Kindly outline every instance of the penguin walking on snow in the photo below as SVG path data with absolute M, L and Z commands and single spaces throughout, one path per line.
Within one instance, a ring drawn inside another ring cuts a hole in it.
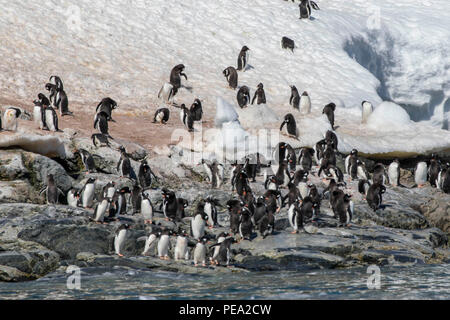
M 130 227 L 128 224 L 122 224 L 117 230 L 115 234 L 115 238 L 114 242 L 115 252 L 119 257 L 123 257 L 122 251 L 127 235 L 127 230 L 131 228 Z
M 46 192 L 46 198 L 47 204 L 57 204 L 58 202 L 59 194 L 64 195 L 64 193 L 57 186 L 55 182 L 53 174 L 49 174 L 47 177 L 47 185 L 40 191 L 40 195 L 44 192 Z
M 335 130 L 334 124 L 335 120 L 334 111 L 335 113 L 336 105 L 333 103 L 328 103 L 324 108 L 322 114 L 325 114 L 327 117 L 331 125 L 332 130 Z
M 320 9 L 316 3 L 314 1 L 310 0 L 301 0 L 301 3 L 299 4 L 300 14 L 300 18 L 298 19 L 309 19 L 311 15 L 312 9 L 316 10 L 320 10 Z
M 237 66 L 238 64 L 237 70 L 246 72 L 245 71 L 248 64 L 249 56 L 249 50 L 250 50 L 247 46 L 243 46 L 240 52 L 238 57 L 238 61 Z
M 291 91 L 291 96 L 289 102 L 289 103 L 294 109 L 299 110 L 300 98 L 300 97 L 299 93 L 297 89 L 293 84 L 291 87 L 290 85 Z
M 230 66 L 223 71 L 223 73 L 226 78 L 230 88 L 235 89 L 237 88 L 238 82 L 238 75 L 236 70 L 234 67 Z
M 244 85 L 239 90 L 237 94 L 237 98 L 238 104 L 240 107 L 240 108 L 244 108 L 248 105 L 249 105 L 251 100 L 250 96 L 250 92 L 248 87 Z
M 300 102 L 299 109 L 302 114 L 307 114 L 311 113 L 311 102 L 310 97 L 306 91 L 304 92 L 303 92 L 301 97 L 300 98 Z
M 267 103 L 266 102 L 266 98 L 263 84 L 261 83 L 258 84 L 258 85 L 251 103 L 253 105 L 256 98 L 258 105 Z
M 199 99 L 195 99 L 194 102 L 190 108 L 190 113 L 193 120 L 194 121 L 201 121 L 202 119 L 203 111 L 201 102 Z
M 372 114 L 373 110 L 373 106 L 370 102 L 366 101 L 363 101 L 361 105 L 362 105 L 362 119 L 361 123 L 367 123 L 367 121 L 370 115 Z
M 298 139 L 298 132 L 295 119 L 293 115 L 290 113 L 284 117 L 284 120 L 280 127 L 280 131 L 282 131 L 284 126 L 286 125 L 287 129 L 287 133 L 288 135 L 293 137 L 296 139 Z

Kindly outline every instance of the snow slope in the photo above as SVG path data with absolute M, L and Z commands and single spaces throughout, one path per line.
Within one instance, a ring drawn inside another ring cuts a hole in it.
M 336 120 L 337 134 L 340 139 L 340 151 L 347 152 L 356 147 L 363 153 L 420 153 L 450 149 L 450 133 L 441 129 L 450 111 L 450 65 L 447 53 L 450 36 L 450 2 L 443 0 L 364 0 L 342 1 L 318 0 L 321 11 L 314 11 L 312 20 L 299 20 L 298 3 L 279 0 L 164 1 L 160 0 L 144 1 L 131 0 L 97 1 L 50 0 L 21 2 L 0 0 L 0 95 L 31 102 L 52 73 L 61 76 L 70 100 L 91 107 L 106 95 L 119 102 L 121 109 L 156 109 L 161 103 L 156 96 L 163 83 L 168 80 L 171 67 L 183 62 L 189 80 L 182 83 L 191 89 L 181 89 L 175 100 L 190 105 L 195 98 L 201 98 L 208 118 L 214 118 L 218 96 L 237 107 L 236 91 L 229 89 L 222 72 L 227 66 L 236 66 L 238 53 L 244 44 L 250 48 L 250 70 L 239 73 L 239 85 L 247 85 L 253 94 L 257 84 L 263 82 L 268 102 L 264 113 L 270 118 L 272 110 L 280 121 L 257 121 L 255 109 L 237 110 L 242 128 L 252 134 L 256 127 L 277 129 L 286 113 L 293 112 L 300 127 L 300 139 L 297 143 L 282 135 L 281 139 L 297 145 L 311 145 L 322 137 L 328 126 L 321 113 L 323 106 L 330 102 L 337 103 Z M 412 124 L 401 131 L 383 127 L 360 125 L 360 101 L 369 100 L 376 106 L 388 98 L 404 105 L 413 119 L 423 119 L 428 121 Z M 312 115 L 301 116 L 288 105 L 290 85 L 296 85 L 300 92 L 307 91 L 312 98 Z M 280 48 L 281 36 L 288 36 L 296 42 L 295 54 Z

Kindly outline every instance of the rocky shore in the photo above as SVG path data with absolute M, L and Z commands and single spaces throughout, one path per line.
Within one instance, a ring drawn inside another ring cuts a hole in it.
M 145 224 L 141 214 L 120 215 L 118 220 L 105 225 L 92 222 L 93 211 L 66 206 L 64 198 L 59 205 L 46 205 L 45 198 L 39 194 L 48 174 L 52 173 L 58 186 L 65 194 L 73 187 L 81 187 L 90 176 L 96 178 L 96 193 L 100 194 L 103 186 L 114 180 L 118 188 L 133 185 L 133 180 L 120 177 L 116 170 L 120 154 L 115 147 L 95 147 L 90 139 L 79 136 L 68 128 L 59 138 L 58 153 L 20 142 L 20 133 L 6 133 L 12 143 L 2 145 L 0 152 L 0 281 L 23 281 L 34 280 L 56 271 L 63 272 L 70 264 L 82 267 L 108 267 L 121 266 L 134 269 L 170 271 L 188 273 L 244 272 L 267 270 L 299 270 L 321 268 L 347 268 L 370 265 L 407 265 L 445 263 L 450 261 L 448 238 L 450 231 L 450 196 L 428 185 L 423 188 L 389 187 L 383 199 L 383 208 L 374 213 L 357 191 L 357 182 L 348 182 L 347 191 L 353 194 L 355 209 L 352 225 L 345 228 L 339 227 L 326 198 L 322 202 L 320 215 L 314 223 L 307 224 L 303 232 L 293 234 L 287 218 L 287 207 L 283 208 L 275 217 L 275 232 L 264 239 L 256 232 L 251 241 L 245 240 L 232 245 L 232 267 L 213 266 L 195 267 L 192 261 L 159 260 L 154 253 L 149 256 L 142 256 L 145 241 L 141 240 L 150 233 L 152 227 Z M 164 186 L 189 202 L 185 218 L 178 224 L 164 220 L 162 214 L 156 213 L 155 223 L 174 230 L 190 228 L 190 217 L 199 201 L 211 195 L 224 206 L 219 208 L 219 227 L 206 230 L 211 245 L 220 233 L 229 230 L 229 216 L 225 207 L 227 201 L 236 197 L 229 182 L 230 167 L 226 166 L 226 182 L 220 189 L 212 189 L 201 166 L 183 161 L 188 151 L 174 147 L 168 148 L 166 154 L 150 154 L 137 144 L 119 140 L 113 143 L 126 146 L 134 171 L 138 173 L 139 161 L 146 157 L 151 168 L 160 179 L 153 184 L 149 194 L 156 209 L 162 201 L 161 190 Z M 114 254 L 114 234 L 119 225 L 125 222 L 131 225 L 123 250 L 124 258 Z M 80 158 L 74 151 L 82 147 L 94 155 L 97 173 L 85 174 Z M 258 196 L 265 191 L 261 175 L 251 186 Z M 402 184 L 411 187 L 415 183 L 408 171 L 402 171 Z M 311 179 L 321 192 L 327 184 L 314 175 Z M 38 144 L 44 136 L 35 136 Z M 173 248 L 177 237 L 171 237 Z M 195 242 L 190 240 L 190 246 L 194 248 Z

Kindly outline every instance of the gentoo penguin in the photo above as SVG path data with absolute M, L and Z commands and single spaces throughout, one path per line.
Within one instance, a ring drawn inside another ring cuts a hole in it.
M 190 223 L 191 229 L 190 234 L 196 239 L 198 240 L 205 236 L 205 229 L 206 221 L 208 220 L 208 216 L 205 212 L 205 204 L 204 202 L 200 202 L 197 206 L 197 211 L 195 215 L 191 220 L 191 225 Z
M 159 92 L 158 93 L 158 99 L 162 99 L 163 101 L 168 102 L 173 98 L 176 93 L 174 89 L 174 86 L 170 83 L 164 83 Z
M 244 189 L 248 190 L 252 190 L 251 189 L 249 186 L 249 182 L 248 177 L 245 171 L 241 171 L 237 173 L 232 182 L 233 186 L 235 187 L 236 191 L 239 196 L 243 196 L 244 190 Z
M 179 107 L 181 108 L 180 114 L 180 118 L 186 129 L 188 129 L 189 132 L 193 132 L 194 130 L 193 124 L 194 126 L 194 120 L 188 108 L 186 108 L 185 104 L 183 104 Z
M 46 126 L 45 119 L 45 113 L 44 111 L 45 107 L 50 105 L 50 103 L 47 97 L 41 93 L 38 96 L 38 100 L 34 100 L 34 105 L 33 116 L 34 122 L 41 130 L 48 129 Z
M 358 192 L 364 195 L 365 196 L 367 196 L 368 191 L 371 185 L 371 184 L 368 180 L 360 179 L 358 183 Z
M 286 161 L 288 162 L 288 166 L 292 173 L 296 171 L 297 160 L 297 157 L 294 149 L 289 145 L 288 144 L 287 150 L 287 154 Z
M 216 264 L 220 265 L 224 264 L 225 266 L 229 266 L 231 259 L 231 245 L 236 242 L 235 238 L 231 237 L 229 237 L 222 241 L 222 242 L 215 244 L 210 247 L 215 247 L 219 246 L 219 250 L 218 254 L 216 258 Z
M 362 104 L 362 123 L 367 123 L 367 121 L 369 117 L 373 111 L 373 106 L 370 102 L 366 101 L 363 101 Z
M 246 240 L 251 240 L 251 238 L 253 231 L 253 223 L 251 217 L 251 212 L 245 207 L 243 208 L 242 208 L 240 221 L 239 228 L 239 233 L 241 237 L 241 239 Z
M 46 192 L 46 198 L 47 204 L 56 204 L 58 203 L 58 199 L 60 194 L 64 194 L 57 186 L 55 182 L 53 174 L 48 174 L 47 179 L 47 184 L 40 192 L 41 195 L 44 192 Z
M 230 88 L 235 89 L 237 88 L 238 82 L 238 75 L 236 70 L 234 67 L 230 66 L 223 71 L 223 74 L 226 78 Z
M 254 155 L 250 155 L 250 156 L 245 158 L 244 169 L 248 177 L 248 178 L 252 180 L 252 182 L 256 182 L 257 168 L 257 164 Z
M 87 150 L 83 149 L 79 149 L 75 151 L 75 154 L 79 154 L 86 171 L 86 173 L 91 173 L 96 171 L 96 168 L 94 160 L 92 156 Z
M 116 188 L 115 187 L 116 183 L 114 181 L 110 181 L 103 187 L 102 194 L 103 198 L 106 198 L 113 199 L 114 196 L 116 192 Z
M 226 240 L 230 235 L 231 234 L 224 232 L 222 232 L 218 235 L 216 244 L 211 247 L 212 249 L 214 246 L 214 251 L 212 257 L 210 257 L 211 264 L 215 264 L 218 265 L 219 263 L 218 259 L 220 251 L 220 244 Z
M 141 212 L 143 216 L 144 220 L 144 224 L 151 224 L 153 220 L 153 207 L 150 199 L 148 194 L 143 191 L 142 190 L 141 197 Z
M 320 166 L 323 167 L 327 168 L 329 164 L 334 165 L 336 165 L 336 150 L 334 149 L 330 140 L 327 140 L 326 143 L 327 144 L 324 153 L 323 151 L 323 156 L 320 162 Z
M 396 159 L 389 165 L 388 170 L 388 172 L 389 182 L 391 186 L 400 186 L 400 163 L 398 159 Z
M 272 211 L 267 211 L 265 215 L 260 219 L 257 225 L 258 230 L 261 236 L 262 236 L 264 240 L 268 235 L 272 234 L 275 226 L 275 219 Z
M 49 106 L 47 106 L 44 108 L 45 120 L 46 126 L 50 131 L 57 132 L 62 131 L 59 129 L 58 122 L 58 117 L 56 112 L 53 107 Z
M 329 143 L 333 149 L 336 151 L 338 150 L 338 140 L 337 136 L 333 131 L 327 130 L 326 134 L 325 135 L 325 140 L 328 146 Z
M 441 166 L 438 158 L 436 154 L 432 154 L 429 167 L 428 168 L 428 175 L 431 186 L 436 187 L 436 182 L 438 178 L 439 174 L 441 170 Z
M 286 186 L 290 183 L 291 179 L 290 170 L 289 172 L 288 164 L 287 160 L 282 160 L 284 161 L 281 161 L 276 174 L 276 177 L 280 185 L 285 186 Z
M 441 190 L 445 193 L 450 193 L 450 163 L 446 163 L 443 167 L 438 176 L 437 183 L 438 188 Z
M 92 208 L 95 195 L 95 183 L 96 179 L 92 178 L 89 178 L 84 186 L 80 192 L 81 196 L 81 200 L 83 208 Z
M 255 207 L 255 208 L 253 216 L 253 220 L 255 225 L 258 225 L 261 218 L 262 219 L 263 218 L 267 211 L 267 206 L 264 201 L 264 198 L 265 197 L 261 196 L 256 200 Z
M 77 208 L 80 200 L 80 191 L 77 189 L 70 189 L 67 195 L 67 201 L 69 206 Z
M 360 179 L 369 180 L 370 178 L 370 176 L 368 170 L 367 170 L 365 165 L 362 161 L 358 160 L 357 161 L 357 178 Z M 380 172 L 380 169 L 377 170 L 378 174 L 377 179 L 381 179 L 381 182 L 379 183 L 383 184 L 384 180 L 384 166 L 383 168 L 383 172 Z
M 206 259 L 207 249 L 206 244 L 208 240 L 205 238 L 201 238 L 203 239 L 199 239 L 194 250 L 193 256 L 194 264 L 196 267 L 201 263 L 203 267 L 206 267 Z
M 230 200 L 227 202 L 227 206 L 228 212 L 230 216 L 230 230 L 233 234 L 237 234 L 239 232 L 240 214 L 240 213 L 244 204 L 239 200 Z
M 238 57 L 237 70 L 240 71 L 245 71 L 248 64 L 249 56 L 249 50 L 250 50 L 247 46 L 243 46 L 240 52 Z
M 283 197 L 282 202 L 283 207 L 285 204 L 286 199 L 288 199 L 288 207 L 289 209 L 291 205 L 298 201 L 303 199 L 303 197 L 300 191 L 296 186 L 295 184 L 291 183 L 288 184 L 289 192 Z M 305 194 L 305 198 L 307 195 L 308 194 Z
M 265 182 L 265 186 L 264 184 L 266 190 L 272 190 L 276 191 L 279 190 L 279 184 L 277 179 L 275 175 L 270 175 L 272 176 L 268 176 Z
M 103 112 L 106 114 L 106 120 L 115 122 L 112 118 L 112 111 L 118 107 L 117 104 L 117 102 L 112 99 L 108 97 L 103 99 L 102 99 L 100 103 L 98 104 L 96 108 L 96 112 L 97 114 Z
M 20 116 L 22 112 L 19 108 L 12 107 L 8 107 L 5 111 L 3 119 L 3 129 L 9 131 L 17 131 L 18 123 L 18 119 Z
M 301 216 L 302 216 L 304 220 L 314 220 L 316 217 L 316 210 L 317 204 L 313 202 L 311 198 L 308 196 L 304 198 L 303 199 L 303 200 L 300 207 Z M 298 223 L 297 221 L 297 225 L 301 225 Z
M 131 166 L 131 162 L 125 149 L 123 146 L 120 146 L 119 149 L 121 156 L 119 160 L 116 168 L 121 177 L 126 177 L 131 178 L 131 172 L 132 168 Z
M 111 138 L 111 137 L 109 134 L 109 130 L 108 119 L 107 121 L 108 115 L 104 112 L 100 112 L 96 114 L 94 120 L 94 129 L 97 129 L 101 134 Z
M 372 179 L 373 184 L 382 184 L 382 185 L 386 184 L 386 174 L 384 165 L 380 163 L 377 163 L 374 168 L 373 170 Z M 367 178 L 363 178 L 361 174 L 361 178 L 368 180 L 368 178 L 370 178 L 368 174 L 366 174 Z M 360 174 L 357 175 L 360 176 Z
M 217 209 L 216 205 L 218 204 L 218 200 L 214 199 L 210 196 L 205 200 L 204 210 L 208 217 L 207 222 L 209 226 L 209 228 L 213 228 L 217 226 L 218 226 L 217 217 Z
M 189 202 L 185 199 L 181 198 L 177 198 L 178 205 L 176 214 L 175 221 L 181 221 L 186 216 L 185 211 L 185 209 L 189 206 Z
M 130 225 L 126 224 L 123 224 L 116 230 L 114 243 L 115 251 L 115 252 L 118 256 L 123 257 L 123 254 L 121 253 L 126 239 L 127 234 L 127 230 L 130 229 Z
M 167 229 L 161 232 L 160 238 L 158 242 L 158 255 L 160 259 L 165 260 L 169 260 L 169 250 L 171 247 L 170 236 L 172 235 L 172 231 Z
M 194 121 L 201 121 L 202 119 L 203 111 L 201 102 L 199 99 L 195 99 L 193 104 L 191 105 L 190 110 L 191 117 L 192 117 Z
M 308 196 L 309 192 L 309 190 L 307 180 L 303 179 L 298 184 L 298 190 L 300 191 L 301 199 L 303 199 Z
M 298 19 L 308 19 L 310 18 L 312 9 L 316 10 L 320 10 L 320 9 L 317 4 L 313 1 L 309 0 L 301 0 L 301 3 L 299 4 L 300 14 L 300 18 Z
M 141 161 L 141 162 L 138 173 L 138 180 L 140 184 L 140 185 L 144 190 L 151 187 L 152 183 L 152 178 L 153 176 L 157 182 L 159 180 L 158 179 L 148 164 L 147 160 L 145 159 Z
M 350 153 L 345 159 L 345 170 L 346 174 L 350 175 L 353 180 L 357 179 L 357 174 L 358 174 L 357 170 L 358 154 L 358 150 L 354 149 L 350 152 Z
M 188 240 L 188 236 L 187 232 L 183 229 L 178 234 L 174 251 L 174 257 L 175 261 L 182 260 L 189 260 Z
M 319 167 L 322 160 L 326 145 L 326 140 L 324 139 L 322 139 L 315 144 L 313 148 L 314 150 L 314 156 L 316 164 L 317 164 Z
M 56 101 L 57 89 L 57 85 L 53 83 L 46 83 L 45 88 L 49 93 L 49 101 L 51 103 L 47 105 L 54 107 L 55 107 Z
M 335 216 L 337 216 L 342 226 L 349 226 L 350 223 L 352 219 L 354 210 L 354 205 L 352 200 L 351 202 L 351 195 L 341 193 L 336 200 L 336 201 L 333 208 L 334 210 Z
M 334 126 L 335 117 L 334 114 L 336 107 L 337 106 L 333 103 L 328 103 L 324 108 L 322 113 L 326 115 L 330 123 L 333 130 L 335 129 Z
M 212 164 L 208 163 L 205 159 L 201 159 L 201 160 L 200 164 L 203 165 L 204 170 L 206 174 L 206 177 L 209 182 L 212 183 L 213 178 L 212 169 Z
M 96 204 L 94 211 L 94 221 L 98 223 L 103 223 L 104 221 L 105 216 L 108 214 L 112 200 L 107 198 L 103 198 L 100 202 Z
M 211 166 L 212 182 L 211 180 L 212 188 L 219 188 L 222 186 L 224 179 L 224 166 L 221 164 L 216 160 L 214 160 Z
M 242 108 L 246 107 L 250 102 L 251 101 L 249 88 L 248 87 L 244 85 L 239 90 L 237 94 L 237 97 L 238 105 Z
M 176 217 L 177 212 L 178 208 L 178 203 L 177 198 L 174 192 L 163 188 L 162 191 L 163 200 L 162 204 L 163 212 L 164 215 L 166 220 L 174 220 Z
M 171 70 L 170 79 L 170 83 L 173 87 L 173 96 L 175 96 L 178 91 L 179 88 L 181 88 L 181 76 L 184 76 L 187 82 L 188 78 L 187 77 L 183 72 L 185 68 L 186 67 L 182 64 L 180 64 L 176 66 Z
M 113 202 L 114 206 L 116 209 L 116 214 L 120 215 L 128 213 L 127 212 L 127 205 L 126 194 L 130 194 L 131 190 L 127 187 L 123 187 L 123 188 L 116 190 L 116 192 L 113 198 Z
M 301 182 L 302 182 L 306 183 L 308 180 L 308 175 L 309 175 L 308 171 L 301 169 L 299 169 L 299 170 L 295 172 L 293 181 L 294 185 L 298 186 Z
M 301 97 L 300 98 L 300 102 L 299 109 L 302 114 L 309 114 L 311 111 L 311 101 L 309 96 L 307 92 L 303 92 Z
M 292 53 L 294 52 L 295 44 L 295 42 L 291 39 L 285 36 L 283 36 L 281 41 L 281 45 L 282 49 L 291 49 Z
M 280 131 L 282 131 L 284 126 L 286 125 L 287 129 L 287 134 L 297 139 L 298 139 L 298 132 L 295 119 L 293 115 L 290 113 L 284 117 L 284 120 L 280 127 Z
M 316 214 L 317 216 L 320 212 L 320 209 L 321 205 L 322 197 L 318 191 L 317 187 L 313 184 L 312 183 L 308 183 L 308 188 L 309 190 L 308 195 L 311 199 L 314 204 L 316 204 L 315 208 Z
M 380 208 L 382 201 L 382 195 L 386 190 L 385 186 L 384 186 L 380 184 L 372 184 L 369 189 L 367 193 L 366 199 L 370 208 L 371 208 L 375 211 L 379 208 Z
M 132 213 L 133 215 L 138 213 L 141 212 L 142 193 L 142 189 L 141 188 L 138 184 L 134 184 L 133 188 L 131 191 L 130 197 L 130 201 L 132 206 Z
M 427 178 L 427 166 L 426 162 L 420 162 L 416 165 L 414 173 L 415 181 L 417 187 L 421 188 L 424 186 L 428 179 Z
M 154 116 L 153 123 L 156 123 L 165 124 L 169 121 L 170 115 L 170 110 L 167 108 L 161 108 L 157 109 Z
M 298 199 L 297 201 L 290 205 L 289 209 L 288 210 L 288 218 L 290 225 L 293 229 L 294 230 L 290 233 L 297 233 L 298 231 L 299 226 L 303 228 L 303 218 L 301 219 L 297 219 L 298 216 L 301 215 L 300 210 L 300 200 Z
M 253 105 L 256 98 L 258 106 L 260 104 L 264 104 L 266 103 L 266 99 L 265 94 L 264 87 L 262 83 L 259 83 L 253 97 L 251 104 Z
M 111 147 L 111 146 L 108 140 L 108 136 L 104 135 L 100 133 L 96 133 L 91 136 L 92 142 L 95 148 L 103 147 Z
M 267 210 L 272 212 L 277 213 L 281 210 L 282 204 L 282 199 L 280 191 L 268 190 L 264 193 L 263 197 L 265 202 L 267 206 Z
M 297 89 L 293 84 L 291 87 L 290 85 L 291 90 L 291 94 L 290 98 L 289 103 L 293 108 L 299 110 L 300 97 L 299 93 Z
M 69 115 L 73 115 L 73 113 L 69 111 L 69 104 L 67 95 L 64 89 L 62 80 L 57 76 L 53 76 L 49 78 L 51 82 L 54 78 L 54 82 L 56 86 L 56 95 L 53 97 L 54 101 L 53 105 L 55 108 L 60 110 L 60 115 L 62 116 Z
M 299 157 L 298 162 L 301 170 L 303 170 L 307 172 L 310 172 L 312 168 L 312 155 L 314 152 L 315 151 L 309 148 L 304 147 L 302 148 L 301 148 Z
M 161 235 L 162 234 L 160 230 L 152 230 L 152 231 L 148 237 L 146 239 L 144 250 L 141 254 L 145 256 L 149 255 L 150 250 L 152 246 L 155 242 Z

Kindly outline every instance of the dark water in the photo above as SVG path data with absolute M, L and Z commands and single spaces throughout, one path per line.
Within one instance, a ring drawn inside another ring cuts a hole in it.
M 366 268 L 346 270 L 320 270 L 305 273 L 293 272 L 265 272 L 206 275 L 190 275 L 167 272 L 137 271 L 120 268 L 111 270 L 93 269 L 82 269 L 81 290 L 67 290 L 67 274 L 53 274 L 34 282 L 20 283 L 0 283 L 0 299 L 140 299 L 144 300 L 163 299 L 284 299 L 450 299 L 450 265 L 426 265 L 422 266 L 381 268 L 381 289 L 368 289 L 367 282 L 369 275 Z

